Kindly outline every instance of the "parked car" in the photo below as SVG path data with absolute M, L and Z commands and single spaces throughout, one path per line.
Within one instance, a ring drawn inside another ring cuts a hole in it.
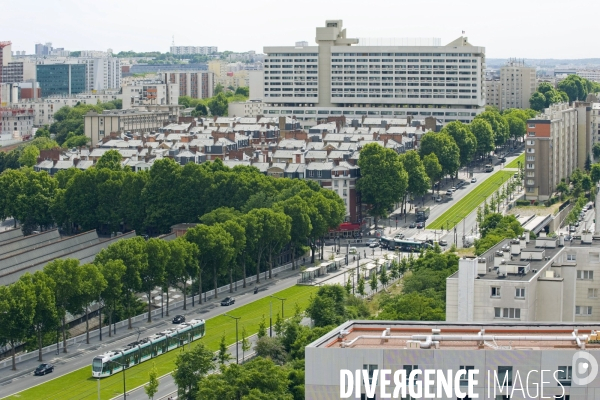
M 576 221 L 575 224 L 576 227 L 579 227 L 580 224 L 579 221 Z
M 52 364 L 44 363 L 42 364 L 41 364 L 35 369 L 34 374 L 34 375 L 39 376 L 45 375 L 45 374 L 53 372 L 54 367 Z
M 416 224 L 416 228 L 419 229 L 423 229 L 425 224 L 423 223 L 425 222 L 420 222 Z
M 439 241 L 439 245 L 442 246 L 447 246 L 448 242 L 447 244 L 447 240 L 443 240 L 443 239 Z
M 447 196 L 452 196 L 453 192 L 451 189 L 448 189 L 446 193 Z
M 438 195 L 439 196 L 435 197 L 435 202 L 442 202 L 442 197 Z
M 473 177 L 471 180 L 471 183 L 476 183 L 477 182 L 477 178 Z
M 576 227 L 572 225 L 571 225 L 569 229 L 570 232 L 574 232 L 576 231 Z
M 232 305 L 236 302 L 235 301 L 234 297 L 226 297 L 225 299 L 221 301 L 221 306 L 227 306 Z
M 415 222 L 411 222 L 409 225 L 409 229 L 410 228 L 412 229 L 416 227 L 416 223 Z
M 175 324 L 179 324 L 185 322 L 186 319 L 185 316 L 181 315 L 177 315 L 173 318 L 172 323 Z
M 502 156 L 500 160 L 501 160 L 502 163 L 506 162 L 506 157 Z
M 457 187 L 453 187 L 455 186 L 451 187 L 451 189 L 450 190 L 454 193 L 457 189 Z

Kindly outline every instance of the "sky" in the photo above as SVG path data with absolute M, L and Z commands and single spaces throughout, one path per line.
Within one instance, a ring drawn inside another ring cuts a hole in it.
M 32 54 L 36 43 L 52 42 L 54 47 L 62 47 L 68 50 L 101 50 L 168 51 L 174 36 L 175 45 L 200 46 L 217 46 L 220 51 L 229 50 L 239 52 L 251 50 L 262 52 L 264 46 L 294 45 L 296 41 L 306 41 L 314 45 L 315 29 L 329 19 L 342 19 L 349 38 L 365 38 L 439 37 L 444 45 L 459 37 L 464 30 L 471 44 L 485 47 L 487 58 L 599 58 L 600 53 L 594 39 L 597 35 L 595 23 L 579 23 L 574 31 L 565 1 L 549 0 L 542 3 L 531 0 L 476 1 L 420 0 L 415 1 L 349 0 L 338 1 L 318 0 L 287 1 L 265 0 L 190 1 L 120 0 L 2 0 L 0 11 L 0 41 L 11 40 L 13 51 L 24 50 Z M 600 10 L 600 3 L 594 0 L 582 0 L 576 8 L 595 15 Z M 584 14 L 578 16 L 580 22 L 585 20 Z

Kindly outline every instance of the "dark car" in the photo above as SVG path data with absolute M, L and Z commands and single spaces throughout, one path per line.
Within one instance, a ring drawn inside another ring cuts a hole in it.
M 420 222 L 416 224 L 416 228 L 419 229 L 423 229 L 425 225 L 424 224 L 423 222 Z
M 179 324 L 185 322 L 186 319 L 185 316 L 181 315 L 177 315 L 173 318 L 172 323 L 175 324 Z
M 34 375 L 38 376 L 45 375 L 45 374 L 53 372 L 54 366 L 51 364 L 43 363 L 45 364 L 41 364 L 35 369 L 34 374 Z
M 409 225 L 409 229 L 410 227 L 411 229 L 416 227 L 416 226 L 415 222 L 411 222 Z
M 233 305 L 235 303 L 235 299 L 232 297 L 226 297 L 225 299 L 221 301 L 221 306 L 226 306 Z

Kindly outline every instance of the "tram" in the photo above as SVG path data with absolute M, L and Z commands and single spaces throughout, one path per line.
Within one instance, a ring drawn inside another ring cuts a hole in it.
M 202 319 L 195 319 L 188 322 L 183 323 L 175 327 L 150 336 L 129 344 L 123 348 L 110 351 L 96 357 L 92 360 L 92 377 L 97 378 L 101 378 L 109 376 L 119 372 L 124 368 L 126 369 L 170 351 L 201 338 L 205 335 L 205 321 Z

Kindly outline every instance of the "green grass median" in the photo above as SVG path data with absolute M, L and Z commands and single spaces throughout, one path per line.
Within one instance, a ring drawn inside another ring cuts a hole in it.
M 97 380 L 91 377 L 91 365 L 82 368 L 38 386 L 8 397 L 8 399 L 54 399 L 58 400 L 79 399 L 97 399 L 98 393 Z M 281 313 L 281 302 L 270 297 L 266 297 L 235 309 L 230 310 L 223 308 L 229 314 L 236 317 L 242 317 L 239 321 L 239 340 L 241 340 L 241 331 L 244 326 L 248 335 L 256 334 L 260 322 L 264 316 L 268 327 L 270 306 L 272 302 L 273 319 L 274 323 L 277 313 Z M 148 373 L 154 362 L 159 376 L 169 373 L 174 369 L 176 357 L 184 348 L 173 350 L 165 354 L 137 365 L 125 371 L 127 390 L 143 385 L 148 381 Z M 186 351 L 201 342 L 208 348 L 214 351 L 218 350 L 221 338 L 224 334 L 228 344 L 234 344 L 236 335 L 234 319 L 222 315 L 206 320 L 206 336 L 184 347 Z M 312 293 L 316 292 L 319 288 L 311 286 L 295 286 L 279 292 L 274 295 L 286 299 L 284 303 L 284 316 L 289 317 L 294 314 L 296 306 L 303 310 L 307 307 Z M 100 380 L 100 399 L 109 399 L 123 394 L 123 381 L 122 372 Z M 88 354 L 90 364 L 95 354 Z M 202 314 L 198 314 L 195 318 L 202 318 Z M 108 351 L 110 346 L 102 351 Z
M 486 199 L 500 187 L 502 183 L 507 181 L 515 173 L 511 171 L 498 171 L 481 183 L 474 189 L 470 191 L 467 195 L 457 202 L 439 217 L 430 224 L 425 227 L 428 229 L 451 229 L 474 210 Z
M 518 168 L 520 164 L 522 166 L 523 166 L 525 161 L 525 154 L 522 154 L 516 158 L 504 167 L 507 168 Z

